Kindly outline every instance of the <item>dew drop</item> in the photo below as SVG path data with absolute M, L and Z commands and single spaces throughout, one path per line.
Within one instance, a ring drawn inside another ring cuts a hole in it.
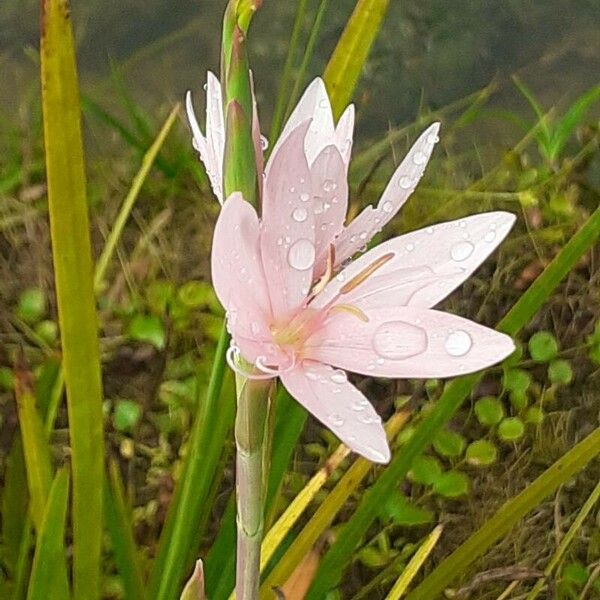
M 265 136 L 261 135 L 260 138 L 260 145 L 262 150 L 265 151 L 269 148 L 269 141 Z
M 322 214 L 324 210 L 323 201 L 320 199 L 315 199 L 314 206 L 313 204 L 313 209 L 315 214 Z
M 303 222 L 307 219 L 308 213 L 306 209 L 302 207 L 299 207 L 294 210 L 292 214 L 292 218 L 297 222 Z
M 449 355 L 456 357 L 464 356 L 469 352 L 473 344 L 471 336 L 465 330 L 457 330 L 450 333 L 445 342 L 445 348 Z
M 390 321 L 379 326 L 374 335 L 372 341 L 373 348 L 380 357 L 395 360 L 403 360 L 421 354 L 426 350 L 428 342 L 427 335 L 424 329 L 402 321 Z
M 344 282 L 346 278 L 346 277 L 345 273 L 341 272 L 336 276 L 336 280 L 340 282 Z
M 345 422 L 343 418 L 338 414 L 337 413 L 333 413 L 328 416 L 329 421 L 333 427 L 341 427 L 343 426 Z
M 489 229 L 491 230 L 489 231 L 485 234 L 484 239 L 487 242 L 492 242 L 495 240 L 496 236 L 496 232 L 493 229 Z
M 330 378 L 332 382 L 339 384 L 345 383 L 347 381 L 347 377 L 344 371 L 338 370 L 333 373 Z
M 310 371 L 310 370 L 306 372 L 306 377 L 310 380 L 315 381 L 318 379 L 318 375 L 313 371 Z
M 305 192 L 300 194 L 300 199 L 302 202 L 306 202 L 310 199 L 310 195 L 307 193 Z
M 457 242 L 452 248 L 451 251 L 451 255 L 452 259 L 458 262 L 463 261 L 470 257 L 474 250 L 474 245 L 467 241 Z
M 341 388 L 337 387 L 333 387 L 335 388 L 332 388 L 332 393 L 335 394 L 339 394 L 341 392 Z
M 290 194 L 291 193 L 294 193 L 296 190 L 297 189 L 293 186 L 292 185 L 289 189 Z
M 382 207 L 382 208 L 384 212 L 388 213 L 392 212 L 393 208 L 393 206 L 391 202 L 389 201 L 385 201 Z
M 326 192 L 330 192 L 335 190 L 337 186 L 337 185 L 334 181 L 330 179 L 326 179 L 323 184 L 323 190 Z
M 328 101 L 324 98 L 319 101 L 319 107 L 322 109 L 326 109 L 330 106 L 329 105 Z
M 428 144 L 432 145 L 438 142 L 439 141 L 439 137 L 435 134 L 430 134 L 427 138 L 427 140 Z
M 367 232 L 364 231 L 359 234 L 359 238 L 362 240 L 365 240 L 367 237 Z
M 412 252 L 413 251 L 415 247 L 413 243 L 408 243 L 406 246 L 406 250 L 410 252 Z
M 399 179 L 399 186 L 403 189 L 409 189 L 412 185 L 412 180 L 409 176 L 404 176 Z
M 307 270 L 313 266 L 315 259 L 315 247 L 311 241 L 303 238 L 298 240 L 290 247 L 287 258 L 290 266 L 295 269 L 301 271 Z
M 427 160 L 427 159 L 426 155 L 422 152 L 421 151 L 417 151 L 413 156 L 413 160 L 414 164 L 419 165 L 420 165 L 424 164 Z

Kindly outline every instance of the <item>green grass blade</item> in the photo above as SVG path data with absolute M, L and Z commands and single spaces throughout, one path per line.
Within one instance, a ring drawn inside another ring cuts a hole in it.
M 52 482 L 52 470 L 50 450 L 44 430 L 43 422 L 38 412 L 29 373 L 23 369 L 19 369 L 16 374 L 15 392 L 27 474 L 31 515 L 37 532 L 40 532 L 44 517 L 46 505 Z
M 96 294 L 101 290 L 109 263 L 113 255 L 124 228 L 146 178 L 177 116 L 180 107 L 177 103 L 170 113 L 156 138 L 143 157 L 141 166 L 133 180 L 132 184 L 117 216 L 113 227 L 107 239 L 101 254 L 96 264 L 94 279 L 94 287 Z
M 64 468 L 57 473 L 52 484 L 42 525 L 37 541 L 27 596 L 27 600 L 68 600 L 70 596 L 69 591 L 65 548 L 64 541 L 68 503 L 69 475 L 68 469 Z
M 181 583 L 188 574 L 187 570 L 195 558 L 200 541 L 201 533 L 198 528 L 212 484 L 228 434 L 232 427 L 235 409 L 232 377 L 227 376 L 227 385 L 223 385 L 225 374 L 225 354 L 229 344 L 229 337 L 224 326 L 218 346 L 215 352 L 212 372 L 205 401 L 198 400 L 198 413 L 195 420 L 181 478 L 178 483 L 161 536 L 157 555 L 153 565 L 149 586 L 148 596 L 156 600 L 172 600 L 177 599 Z
M 286 106 L 290 91 L 289 89 L 292 79 L 292 70 L 294 61 L 297 51 L 300 35 L 306 12 L 307 4 L 308 0 L 299 0 L 284 66 L 282 74 L 279 83 L 275 106 L 272 119 L 270 131 L 271 144 L 272 148 L 278 138 L 283 126 L 284 115 Z
M 576 445 L 519 494 L 507 502 L 474 534 L 447 558 L 412 592 L 408 595 L 407 600 L 427 600 L 438 597 L 452 580 L 464 572 L 466 567 L 479 557 L 497 541 L 505 535 L 528 513 L 546 497 L 584 468 L 596 456 L 600 453 L 600 427 Z
M 538 138 L 541 146 L 547 154 L 550 149 L 552 134 L 548 122 L 548 117 L 545 112 L 532 93 L 518 77 L 513 76 L 512 79 L 517 88 L 532 108 L 536 115 L 539 123 L 539 129 Z
M 396 455 L 374 485 L 362 499 L 354 514 L 339 533 L 336 541 L 323 558 L 309 594 L 308 598 L 316 598 L 326 590 L 334 588 L 339 582 L 345 565 L 349 563 L 354 550 L 378 513 L 380 498 L 388 496 L 408 472 L 415 457 L 425 450 L 434 436 L 449 420 L 481 379 L 481 373 L 455 379 L 448 384 L 434 408 L 417 428 L 414 435 L 404 447 L 402 452 Z M 515 304 L 498 325 L 498 329 L 515 336 L 540 308 L 585 252 L 591 248 L 600 235 L 600 208 L 598 208 Z
M 73 525 L 73 574 L 75 599 L 97 599 L 99 592 L 100 555 L 102 536 L 103 422 L 101 381 L 98 336 L 98 322 L 95 308 L 83 148 L 81 131 L 79 90 L 69 6 L 67 0 L 41 0 L 41 73 L 48 198 L 58 311 L 63 355 L 63 366 L 67 396 L 72 463 L 73 491 L 72 519 Z
M 372 45 L 377 36 L 389 4 L 389 0 L 358 0 L 354 10 L 334 51 L 325 70 L 324 78 L 332 104 L 334 116 L 337 120 L 350 101 L 357 84 Z
M 118 466 L 114 462 L 110 464 L 108 481 L 105 479 L 104 500 L 105 519 L 108 531 L 111 537 L 115 563 L 123 585 L 125 600 L 145 600 L 142 568 L 139 562 L 133 531 L 131 512 L 126 501 L 125 494 L 118 470 Z

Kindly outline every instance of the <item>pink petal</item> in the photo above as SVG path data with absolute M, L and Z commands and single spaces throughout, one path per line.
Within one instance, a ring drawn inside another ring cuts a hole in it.
M 302 143 L 311 121 L 306 121 L 293 130 L 272 155 L 268 168 L 264 185 L 261 242 L 262 260 L 267 279 L 273 313 L 276 319 L 288 316 L 291 312 L 299 307 L 307 295 L 312 281 L 315 258 L 315 244 L 314 215 L 310 205 L 311 193 L 311 178 Z
M 367 323 L 350 312 L 333 312 L 321 330 L 315 333 L 306 343 L 304 349 L 305 358 L 319 361 L 347 370 L 374 376 L 397 378 L 443 378 L 478 371 L 501 361 L 514 351 L 514 343 L 510 337 L 458 316 L 434 310 L 409 307 L 390 307 L 386 308 L 369 308 L 363 311 L 368 319 Z
M 364 395 L 350 383 L 342 371 L 337 371 L 326 365 L 315 363 L 305 363 L 303 366 L 281 375 L 282 382 L 291 395 L 328 428 L 345 444 L 354 451 L 371 461 L 381 463 L 389 463 L 390 453 L 385 432 L 380 418 Z
M 202 135 L 193 107 L 190 91 L 186 95 L 186 110 L 189 123 L 192 130 L 194 147 L 199 153 L 205 168 L 214 193 L 221 204 L 223 203 L 222 177 L 225 134 L 221 87 L 219 82 L 213 73 L 208 72 L 206 90 L 207 95 L 206 104 L 206 136 Z
M 328 247 L 338 233 L 342 230 L 347 210 L 348 200 L 348 186 L 346 176 L 346 168 L 339 151 L 335 145 L 328 145 L 321 151 L 310 168 L 312 184 L 312 207 L 314 214 L 315 238 L 315 244 L 317 259 L 316 276 L 322 272 L 325 264 Z
M 341 264 L 356 253 L 368 243 L 374 235 L 382 229 L 396 214 L 413 192 L 423 174 L 434 147 L 438 140 L 439 123 L 435 123 L 421 134 L 393 175 L 376 207 L 369 206 L 360 213 L 345 229 L 336 240 L 336 264 Z
M 335 130 L 335 143 L 339 150 L 346 167 L 346 173 L 350 162 L 353 140 L 353 136 L 355 117 L 355 109 L 353 103 L 346 108 L 339 120 Z
M 392 256 L 350 292 L 341 295 L 339 302 L 352 304 L 361 308 L 381 306 L 410 306 L 433 307 L 466 280 L 495 249 L 509 232 L 516 219 L 511 213 L 497 211 L 480 214 L 457 220 L 443 223 L 405 234 L 382 243 L 354 261 L 333 279 L 312 304 L 316 308 L 325 306 L 335 298 L 347 284 L 371 266 Z
M 255 353 L 264 354 L 264 349 L 259 345 L 250 349 L 250 342 L 254 341 L 265 342 L 271 339 L 269 328 L 271 313 L 267 286 L 260 259 L 259 236 L 259 222 L 254 208 L 238 193 L 234 193 L 225 202 L 217 220 L 214 233 L 211 262 L 212 280 L 217 295 L 228 315 L 228 324 L 235 342 L 242 349 L 242 353 L 247 360 L 253 361 Z

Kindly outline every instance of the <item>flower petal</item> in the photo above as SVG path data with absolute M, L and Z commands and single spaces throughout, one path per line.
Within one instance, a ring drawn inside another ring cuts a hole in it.
M 254 352 L 263 353 L 260 348 L 247 352 L 248 342 L 254 340 L 266 342 L 271 339 L 269 328 L 271 313 L 267 285 L 260 259 L 258 218 L 253 207 L 245 201 L 240 193 L 234 193 L 225 202 L 217 220 L 214 233 L 211 262 L 212 280 L 217 296 L 227 312 L 230 331 L 245 358 L 252 361 Z
M 353 304 L 361 308 L 380 306 L 409 306 L 432 307 L 448 295 L 474 272 L 478 267 L 495 249 L 509 232 L 515 221 L 515 216 L 510 213 L 498 211 L 474 215 L 469 217 L 432 226 L 391 239 L 377 246 L 351 263 L 348 267 L 339 273 L 313 302 L 315 308 L 324 307 L 340 294 L 340 302 Z M 361 274 L 367 273 L 370 266 L 372 273 L 348 292 L 342 293 L 350 281 L 359 281 Z
M 514 343 L 510 337 L 461 317 L 434 310 L 409 307 L 388 307 L 384 308 L 370 308 L 363 311 L 368 322 L 347 311 L 333 312 L 322 328 L 307 340 L 304 347 L 304 358 L 323 362 L 347 370 L 374 376 L 397 378 L 445 378 L 478 371 L 501 361 L 514 351 Z
M 341 154 L 343 160 L 346 166 L 346 172 L 347 172 L 350 161 L 353 142 L 353 136 L 355 117 L 355 108 L 353 104 L 349 105 L 341 116 L 337 124 L 335 131 L 335 142 Z
M 337 147 L 333 145 L 328 145 L 320 152 L 310 168 L 312 187 L 312 209 L 314 213 L 315 239 L 315 245 L 317 260 L 316 275 L 320 275 L 323 270 L 326 259 L 328 247 L 335 237 L 342 230 L 347 210 L 348 200 L 348 186 L 346 176 L 346 168 L 341 155 Z
M 350 383 L 342 371 L 337 371 L 326 365 L 318 363 L 304 363 L 304 365 L 281 375 L 282 382 L 291 395 L 347 445 L 351 449 L 369 460 L 379 463 L 389 463 L 390 453 L 385 432 L 380 418 L 364 395 Z
M 261 249 L 264 271 L 268 275 L 267 280 L 274 317 L 281 318 L 298 308 L 307 295 L 312 281 L 315 258 L 314 215 L 310 205 L 311 191 L 311 177 L 303 146 L 304 138 L 311 121 L 305 121 L 289 134 L 272 156 L 268 168 L 264 185 L 262 222 L 261 227 Z
M 421 134 L 391 178 L 376 208 L 369 206 L 365 209 L 349 224 L 335 241 L 336 257 L 336 264 L 341 264 L 365 246 L 375 234 L 381 230 L 396 214 L 413 192 L 421 178 L 432 153 L 434 147 L 438 140 L 439 123 L 435 123 Z

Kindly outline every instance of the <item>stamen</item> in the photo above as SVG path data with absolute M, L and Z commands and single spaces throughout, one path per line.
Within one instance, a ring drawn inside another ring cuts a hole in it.
M 231 369 L 238 374 L 250 380 L 266 380 L 274 378 L 272 374 L 260 374 L 244 370 L 239 366 L 238 361 L 240 357 L 240 349 L 233 345 L 229 347 L 226 353 L 226 360 Z
M 278 376 L 282 374 L 286 373 L 292 370 L 296 365 L 296 360 L 294 354 L 289 366 L 284 369 L 273 368 L 266 365 L 265 363 L 266 357 L 264 356 L 257 356 L 255 363 L 255 367 L 267 374 L 271 374 L 273 376 Z
M 352 305 L 346 304 L 338 304 L 334 306 L 329 310 L 329 314 L 336 312 L 346 312 L 358 318 L 364 322 L 369 322 L 368 316 L 361 310 L 357 307 Z
M 390 261 L 395 255 L 393 252 L 391 252 L 381 256 L 355 276 L 340 289 L 340 294 L 346 294 L 352 291 L 386 263 Z
M 335 249 L 333 245 L 334 244 L 330 244 L 327 251 L 327 261 L 325 273 L 323 275 L 315 284 L 311 293 L 310 300 L 317 295 L 322 291 L 332 278 L 333 274 L 333 270 L 335 262 Z

